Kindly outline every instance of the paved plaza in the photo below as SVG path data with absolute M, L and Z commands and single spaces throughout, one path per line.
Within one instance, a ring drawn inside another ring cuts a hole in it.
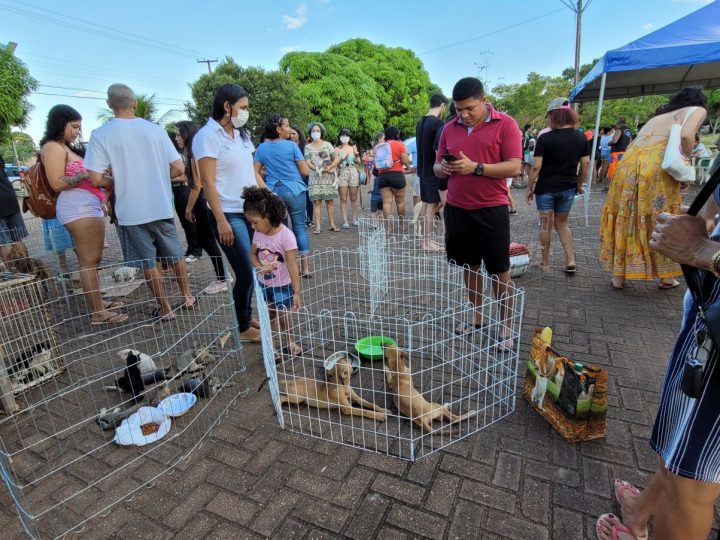
M 517 280 L 527 291 L 520 360 L 527 359 L 531 335 L 535 327 L 550 326 L 554 332 L 554 348 L 578 361 L 603 365 L 609 372 L 607 438 L 574 445 L 565 442 L 519 395 L 514 413 L 478 434 L 413 463 L 326 442 L 280 430 L 267 390 L 256 391 L 264 377 L 259 345 L 245 345 L 244 350 L 250 393 L 240 399 L 189 460 L 104 516 L 95 519 L 76 537 L 133 539 L 196 538 L 343 538 L 526 539 L 530 540 L 595 538 L 594 525 L 599 514 L 614 510 L 611 479 L 620 478 L 644 486 L 657 461 L 648 444 L 666 362 L 680 324 L 683 288 L 662 292 L 652 283 L 631 283 L 622 291 L 614 291 L 597 266 L 597 215 L 588 228 L 578 232 L 578 275 L 564 276 L 559 259 L 552 271 Z M 312 248 L 356 248 L 357 230 L 311 235 Z M 10 498 L 4 488 L 0 492 L 0 528 L 5 539 L 22 537 Z M 129 486 L 138 485 L 162 469 L 162 463 L 149 464 L 121 480 Z M 514 191 L 521 214 L 513 219 L 532 221 L 532 211 L 520 200 L 524 192 Z

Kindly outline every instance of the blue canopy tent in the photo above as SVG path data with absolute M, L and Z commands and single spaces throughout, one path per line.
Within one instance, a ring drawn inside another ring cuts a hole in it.
M 603 99 L 624 98 L 652 94 L 667 94 L 674 93 L 687 86 L 700 85 L 707 89 L 720 87 L 720 0 L 717 0 L 672 23 L 620 48 L 608 51 L 570 93 L 569 98 L 571 102 L 598 101 L 598 105 L 591 159 L 594 164 Z M 592 170 L 589 170 L 585 199 L 586 205 L 586 218 L 592 180 Z

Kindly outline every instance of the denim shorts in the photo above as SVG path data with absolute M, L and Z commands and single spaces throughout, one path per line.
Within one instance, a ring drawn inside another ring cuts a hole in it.
M 576 188 L 572 188 L 560 192 L 537 194 L 535 196 L 537 208 L 538 211 L 547 211 L 552 210 L 556 213 L 569 213 L 572 207 L 576 193 Z
M 291 284 L 273 287 L 260 283 L 260 288 L 268 305 L 273 305 L 277 308 L 282 307 L 289 310 L 292 309 L 294 292 Z
M 143 224 L 125 226 L 117 225 L 117 231 L 126 266 L 147 269 L 155 267 L 157 258 L 170 259 L 172 264 L 184 258 L 184 252 L 178 240 L 175 224 L 172 219 L 166 219 Z

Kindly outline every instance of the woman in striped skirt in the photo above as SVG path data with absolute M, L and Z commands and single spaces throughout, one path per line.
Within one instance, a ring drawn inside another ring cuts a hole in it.
M 699 315 L 699 307 L 689 292 L 686 297 L 683 324 L 664 379 L 660 406 L 650 442 L 659 457 L 658 469 L 643 492 L 621 480 L 615 480 L 615 495 L 620 503 L 622 520 L 611 514 L 605 514 L 598 520 L 596 531 L 599 539 L 647 539 L 647 522 L 653 518 L 653 539 L 706 539 L 712 526 L 714 504 L 720 493 L 720 364 L 719 343 L 711 347 L 705 364 L 704 385 L 699 398 L 691 398 L 682 391 L 681 382 L 686 359 L 700 354 L 696 348 L 696 336 L 708 331 L 703 319 Z M 651 248 L 679 263 L 717 274 L 720 269 L 720 227 L 716 228 L 712 236 L 708 238 L 705 218 L 685 215 L 659 214 L 651 242 Z M 720 280 L 716 280 L 709 298 L 702 299 L 706 306 L 720 301 Z M 714 216 L 720 200 L 717 192 L 705 215 Z

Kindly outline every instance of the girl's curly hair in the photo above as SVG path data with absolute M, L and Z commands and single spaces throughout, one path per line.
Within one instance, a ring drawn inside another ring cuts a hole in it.
M 253 187 L 245 187 L 243 191 L 244 204 L 243 209 L 245 213 L 249 212 L 253 212 L 264 218 L 268 219 L 273 227 L 279 226 L 285 218 L 287 214 L 287 208 L 283 200 L 277 195 L 271 192 L 267 188 Z

